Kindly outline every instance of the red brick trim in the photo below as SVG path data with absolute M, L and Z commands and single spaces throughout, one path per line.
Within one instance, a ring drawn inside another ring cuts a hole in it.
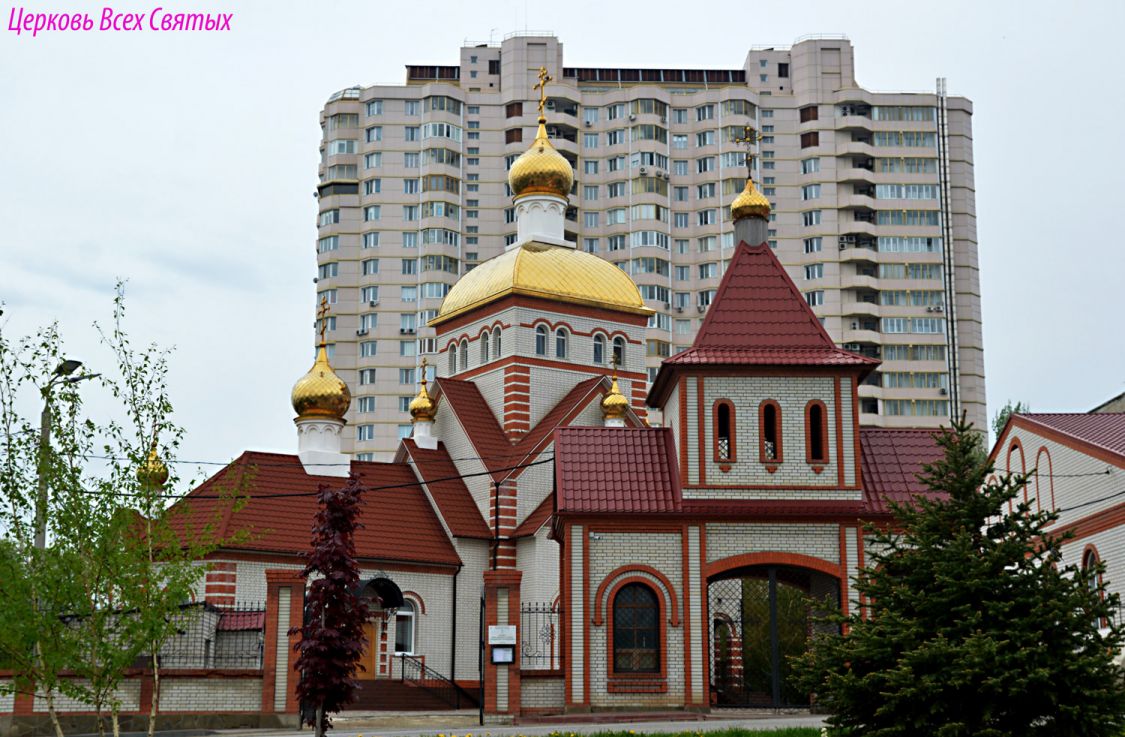
M 682 599 L 681 610 L 683 614 L 683 658 L 684 680 L 684 694 L 685 704 L 697 703 L 692 691 L 692 674 L 693 654 L 691 650 L 691 642 L 692 622 L 691 617 L 689 575 L 689 527 L 685 524 L 682 529 L 681 538 L 681 563 Z
M 705 399 L 704 380 L 702 376 L 696 379 L 697 394 L 696 401 L 697 427 L 698 465 L 698 477 L 700 485 L 706 482 L 706 422 L 703 410 Z
M 834 381 L 834 401 L 835 427 L 836 439 L 838 482 L 841 486 L 845 484 L 844 463 L 844 452 L 842 407 L 841 394 L 841 381 L 840 377 L 836 377 Z
M 832 576 L 838 579 L 846 575 L 846 564 L 835 564 L 825 560 L 804 554 L 768 551 L 740 554 L 721 559 L 705 565 L 704 572 L 708 579 L 730 570 L 743 567 L 762 565 L 786 565 L 815 570 Z
M 689 482 L 688 473 L 688 442 L 687 393 L 686 378 L 681 376 L 678 382 L 679 416 L 680 430 L 679 442 L 681 486 L 685 485 Z
M 1036 463 L 1036 491 L 1038 506 L 1038 511 L 1042 511 L 1042 500 L 1041 483 L 1043 476 L 1040 458 L 1045 455 L 1047 460 L 1047 478 L 1049 486 L 1050 496 L 1050 510 L 1057 510 L 1053 481 L 1053 461 L 1051 457 L 1049 449 L 1044 445 L 1037 450 Z
M 616 322 L 639 326 L 647 325 L 648 316 L 618 311 L 610 308 L 579 305 L 517 294 L 509 294 L 493 302 L 489 302 L 438 325 L 434 326 L 439 337 L 462 326 L 481 319 L 481 311 L 486 310 L 497 313 L 512 307 L 525 307 L 544 310 L 554 313 Z
M 604 612 L 608 606 L 605 590 L 620 576 L 630 573 L 646 573 L 657 579 L 667 589 L 667 595 L 671 602 L 671 618 L 669 623 L 676 628 L 680 624 L 675 591 L 667 577 L 655 568 L 645 565 L 630 564 L 618 567 L 609 573 L 598 587 L 594 602 L 594 614 L 591 622 L 596 626 L 602 626 L 604 622 Z M 651 580 L 635 576 L 632 579 L 641 580 L 647 580 L 651 586 Z
M 606 635 L 607 660 L 606 664 L 607 690 L 612 693 L 665 693 L 668 689 L 667 677 L 668 661 L 667 610 L 668 604 L 664 592 L 649 579 L 641 576 L 628 576 L 617 581 L 609 592 L 607 599 L 609 614 Z M 616 673 L 614 653 L 614 620 L 612 604 L 621 588 L 633 583 L 639 583 L 653 591 L 657 599 L 660 612 L 658 632 L 659 643 L 658 650 L 660 661 L 659 671 L 652 673 Z M 668 597 L 675 608 L 675 593 L 669 588 Z

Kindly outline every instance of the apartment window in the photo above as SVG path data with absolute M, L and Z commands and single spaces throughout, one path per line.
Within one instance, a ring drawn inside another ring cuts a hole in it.
M 822 237 L 804 238 L 804 253 L 816 253 L 822 251 Z
M 360 357 L 374 357 L 377 353 L 377 341 L 364 341 L 360 343 Z M 372 403 L 375 401 L 371 398 Z M 373 407 L 372 410 L 366 410 L 369 411 L 373 411 Z M 360 411 L 366 411 L 361 409 Z
M 626 246 L 625 235 L 615 235 L 608 237 L 607 242 L 608 250 L 611 251 L 623 250 Z
M 715 115 L 715 107 L 712 103 L 711 104 L 703 105 L 696 108 L 696 115 L 697 121 L 701 121 L 714 119 Z
M 361 413 L 369 413 L 375 411 L 375 397 L 371 396 L 357 397 L 357 411 Z
M 697 212 L 697 221 L 699 226 L 713 225 L 717 223 L 718 219 L 718 209 L 704 209 Z
M 671 148 L 680 150 L 688 148 L 688 136 L 685 134 L 673 134 L 671 140 Z
M 401 259 L 401 273 L 404 275 L 412 275 L 417 273 L 417 259 L 413 258 Z
M 584 226 L 587 228 L 598 228 L 599 214 L 596 210 L 592 212 L 583 212 L 583 218 Z
M 704 146 L 714 145 L 716 141 L 715 130 L 709 130 L 696 133 L 696 145 L 701 147 Z
M 595 107 L 583 107 L 583 117 L 584 123 L 591 125 L 598 122 L 599 116 L 599 108 Z
M 408 100 L 404 102 L 404 114 L 412 116 L 419 115 L 421 107 L 420 101 L 414 100 Z
M 583 185 L 583 200 L 597 200 L 599 188 L 597 185 Z
M 680 311 L 691 305 L 691 294 L 687 292 L 677 292 L 674 296 L 674 303 L 677 310 Z
M 676 250 L 677 254 L 683 255 L 689 253 L 689 247 L 690 241 L 686 239 L 675 239 Z
M 778 63 L 778 78 L 789 78 L 789 63 Z
M 327 149 L 328 155 L 343 155 L 356 153 L 356 141 L 353 139 L 338 139 L 329 142 Z
M 334 235 L 319 239 L 318 242 L 317 249 L 318 253 L 323 253 L 338 250 L 339 246 L 339 237 Z
M 709 290 L 703 290 L 698 293 L 697 298 L 697 303 L 699 307 L 706 307 L 711 304 L 716 294 L 716 290 L 711 289 Z
M 697 197 L 700 199 L 705 199 L 717 196 L 716 195 L 716 184 L 712 182 L 704 184 L 697 185 Z
M 819 145 L 819 131 L 812 131 L 810 132 L 802 133 L 800 139 L 801 148 L 805 148 L 814 147 Z
M 599 137 L 599 133 L 583 133 L 583 145 L 587 148 L 596 148 L 598 145 Z
M 359 385 L 370 385 L 375 383 L 376 375 L 376 371 L 373 367 L 359 370 Z
M 325 290 L 319 291 L 317 295 L 317 302 L 326 301 L 327 304 L 336 304 L 338 297 L 338 289 L 329 289 Z
M 364 221 L 376 221 L 380 219 L 381 213 L 381 207 L 378 205 L 364 207 L 363 211 Z
M 689 227 L 689 213 L 683 212 L 674 213 L 674 227 L 679 228 L 685 228 Z
M 515 143 L 523 141 L 523 133 L 522 128 L 513 128 L 505 131 L 505 143 Z
M 364 195 L 370 195 L 381 193 L 381 179 L 376 178 L 374 179 L 369 179 L 364 181 Z
M 416 152 L 412 153 L 408 152 L 404 154 L 404 168 L 412 169 L 415 168 L 419 168 L 420 164 L 420 154 Z
M 690 266 L 675 266 L 675 281 L 688 281 L 690 278 Z
M 588 253 L 596 254 L 598 251 L 598 238 L 584 238 L 583 243 L 584 250 Z
M 404 357 L 415 356 L 417 344 L 415 340 L 407 340 L 405 341 L 399 341 L 399 356 Z
M 606 211 L 606 225 L 623 224 L 626 222 L 626 208 L 614 208 Z
M 689 188 L 687 187 L 678 186 L 673 188 L 673 200 L 679 202 L 684 202 L 688 201 Z
M 822 306 L 824 303 L 824 290 L 816 290 L 814 291 L 806 292 L 805 295 L 806 301 L 810 307 Z
M 816 264 L 809 264 L 804 267 L 805 275 L 805 280 L 814 280 L 823 278 L 824 274 L 824 263 L 818 263 Z
M 400 296 L 401 301 L 406 302 L 417 302 L 417 286 L 402 286 Z
M 338 276 L 338 268 L 339 264 L 335 261 L 330 263 L 323 264 L 318 267 L 318 279 L 332 278 Z
M 821 185 L 819 184 L 804 185 L 801 189 L 802 200 L 811 200 L 820 198 L 821 194 Z
M 607 197 L 612 198 L 626 195 L 625 182 L 613 182 L 607 185 Z
M 374 437 L 374 425 L 367 424 L 369 425 L 361 425 L 357 426 L 357 441 L 371 441 Z
M 365 131 L 365 141 L 368 143 L 382 141 L 382 126 L 373 126 L 367 128 Z
M 821 210 L 810 210 L 802 213 L 802 224 L 807 227 L 821 224 Z
M 340 213 L 339 209 L 334 209 L 332 210 L 328 210 L 321 213 L 318 218 L 318 226 L 324 226 L 334 224 L 338 224 L 340 221 Z
M 716 158 L 712 156 L 710 157 L 704 157 L 697 159 L 697 173 L 705 173 L 713 171 L 716 169 Z
M 523 114 L 522 106 L 522 102 L 517 101 L 506 104 L 505 113 L 507 118 L 518 117 Z
M 697 239 L 697 247 L 699 252 L 709 252 L 715 250 L 716 246 L 716 238 L 713 236 L 706 236 L 701 238 Z
M 584 174 L 590 175 L 594 175 L 598 174 L 598 160 L 594 159 L 585 159 L 583 163 Z
M 607 138 L 607 146 L 617 145 L 625 143 L 625 129 L 615 129 L 607 132 L 606 136 Z
M 366 115 L 370 117 L 371 116 L 381 115 L 383 112 L 383 100 L 371 100 L 366 103 Z
M 709 279 L 716 278 L 718 274 L 718 265 L 714 262 L 698 264 L 699 276 L 700 279 Z
M 801 123 L 818 120 L 818 108 L 816 105 L 812 105 L 801 108 L 799 112 L 799 119 Z
M 772 118 L 774 115 L 774 111 L 771 109 L 760 109 L 761 117 L 766 118 Z

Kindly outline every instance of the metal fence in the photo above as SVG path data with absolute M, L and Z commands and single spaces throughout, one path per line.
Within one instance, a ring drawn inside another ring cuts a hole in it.
M 221 607 L 208 604 L 195 604 L 183 607 L 176 620 L 177 634 L 166 643 L 159 653 L 160 666 L 165 669 L 261 669 L 263 660 L 265 609 L 261 604 L 243 604 Z
M 561 610 L 559 606 L 548 603 L 522 603 L 521 607 L 520 630 L 521 634 L 520 653 L 521 662 L 520 667 L 527 670 L 554 670 L 562 668 Z

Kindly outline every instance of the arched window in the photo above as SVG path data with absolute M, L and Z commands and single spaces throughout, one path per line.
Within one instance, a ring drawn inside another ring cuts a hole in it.
M 559 327 L 555 333 L 556 342 L 555 349 L 555 354 L 557 358 L 567 358 L 568 338 L 568 334 L 565 328 Z
M 1093 546 L 1088 546 L 1083 554 L 1082 561 L 1082 567 L 1083 571 L 1089 573 L 1095 569 L 1099 562 L 1099 556 L 1096 550 Z M 1098 589 L 1101 582 L 1101 577 L 1098 573 L 1092 575 L 1088 575 L 1087 586 L 1092 595 L 1099 596 Z M 1107 624 L 1100 618 L 1094 621 L 1099 628 Z
M 818 400 L 813 400 L 806 407 L 806 425 L 807 459 L 808 463 L 827 463 L 827 428 L 825 406 Z
M 490 360 L 489 349 L 489 340 L 490 336 L 487 330 L 480 336 L 480 361 L 482 365 L 486 363 Z
M 733 404 L 728 400 L 717 400 L 713 409 L 715 445 L 714 454 L 716 462 L 732 462 L 736 459 L 735 450 L 735 414 Z
M 546 356 L 547 352 L 547 345 L 548 331 L 546 325 L 540 325 L 536 328 L 535 343 L 535 351 L 536 355 Z
M 468 367 L 468 358 L 469 354 L 468 341 L 463 339 L 461 342 L 460 357 L 460 370 L 465 371 Z
M 600 334 L 595 334 L 593 342 L 593 363 L 599 365 L 604 364 L 605 360 L 605 337 Z
M 498 326 L 493 329 L 493 353 L 496 358 L 500 358 L 502 356 L 501 343 L 501 328 Z
M 615 673 L 654 673 L 660 671 L 660 613 L 656 593 L 648 586 L 641 583 L 629 583 L 622 587 L 615 595 L 613 607 L 613 664 Z
M 626 346 L 625 339 L 620 336 L 613 338 L 613 358 L 617 367 L 624 367 L 626 362 Z
M 413 602 L 408 599 L 404 599 L 402 606 L 397 609 L 395 623 L 395 654 L 413 654 L 415 650 L 415 610 Z
M 456 373 L 457 369 L 456 361 L 457 355 L 457 348 L 456 344 L 451 344 L 447 350 L 448 356 L 448 374 L 451 376 Z
M 779 404 L 773 400 L 766 400 L 760 406 L 760 462 L 781 462 L 783 458 L 782 451 L 781 413 Z

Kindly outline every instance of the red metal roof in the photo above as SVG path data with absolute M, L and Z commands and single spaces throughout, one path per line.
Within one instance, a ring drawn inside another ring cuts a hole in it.
M 562 427 L 555 431 L 555 459 L 557 503 L 559 512 L 618 513 L 663 513 L 680 511 L 681 491 L 672 433 L 669 428 Z
M 311 526 L 319 505 L 314 494 L 322 484 L 345 484 L 345 479 L 308 475 L 296 455 L 248 451 L 175 504 L 174 523 L 182 536 L 199 535 L 207 525 L 214 525 L 214 534 L 223 539 L 240 534 L 244 537 L 222 547 L 289 555 L 306 553 L 312 540 Z M 461 562 L 409 464 L 352 462 L 351 468 L 366 488 L 360 519 L 362 526 L 355 535 L 358 558 L 451 565 Z M 232 510 L 230 501 L 210 497 L 234 493 L 250 497 L 240 509 Z M 276 494 L 299 494 L 295 496 L 267 496 Z
M 1014 416 L 1033 425 L 1046 427 L 1088 444 L 1125 458 L 1125 413 L 1022 413 Z
M 877 514 L 890 514 L 888 502 L 908 503 L 919 494 L 935 496 L 917 478 L 924 465 L 938 460 L 944 453 L 935 440 L 938 430 L 924 429 L 860 428 L 861 460 L 865 502 L 865 512 Z
M 706 365 L 783 366 L 792 365 L 809 366 L 854 367 L 866 374 L 880 362 L 838 348 L 809 306 L 804 297 L 767 244 L 751 246 L 743 242 L 737 248 L 719 286 L 691 348 L 664 360 L 660 371 L 650 390 L 647 401 L 650 406 L 658 406 L 670 389 L 676 367 Z
M 513 538 L 529 537 L 535 535 L 539 530 L 550 518 L 554 511 L 554 495 L 552 491 L 544 499 L 517 527 L 512 534 Z
M 491 533 L 470 493 L 443 444 L 439 442 L 437 450 L 420 449 L 411 438 L 403 441 L 404 447 L 418 474 L 424 481 L 442 517 L 454 536 L 483 539 L 491 539 Z
M 220 631 L 248 631 L 264 629 L 265 617 L 265 611 L 239 612 L 222 612 L 216 625 L 216 629 Z
M 511 476 L 518 476 L 522 469 L 506 470 L 523 463 L 548 444 L 555 429 L 569 421 L 595 397 L 600 397 L 599 384 L 607 381 L 604 377 L 595 376 L 578 383 L 530 430 L 513 443 L 509 440 L 474 382 L 447 378 L 436 379 L 440 395 L 448 401 L 456 415 L 460 418 L 475 449 L 494 479 L 498 481 Z

